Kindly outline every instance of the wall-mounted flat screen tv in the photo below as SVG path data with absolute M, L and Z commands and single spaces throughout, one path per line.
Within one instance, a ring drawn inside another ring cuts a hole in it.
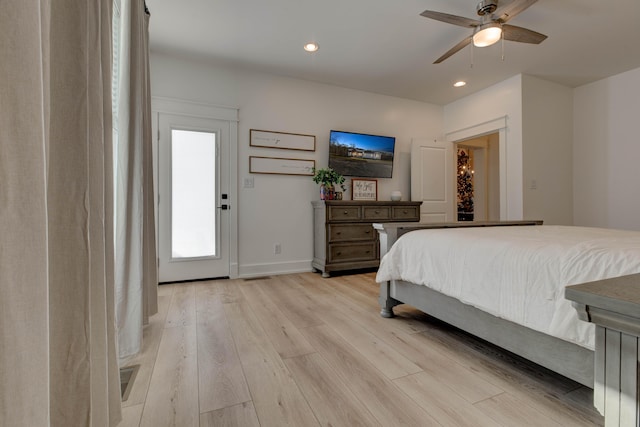
M 345 176 L 380 178 L 392 178 L 395 137 L 373 135 L 331 130 L 330 137 L 329 167 Z

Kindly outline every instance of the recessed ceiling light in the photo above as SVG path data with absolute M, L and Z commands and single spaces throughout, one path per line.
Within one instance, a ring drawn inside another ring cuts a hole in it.
M 315 52 L 319 49 L 319 45 L 317 43 L 313 42 L 309 42 L 304 45 L 304 50 L 308 52 Z
M 466 85 L 466 82 L 464 81 L 458 81 L 452 86 L 457 87 L 462 87 Z

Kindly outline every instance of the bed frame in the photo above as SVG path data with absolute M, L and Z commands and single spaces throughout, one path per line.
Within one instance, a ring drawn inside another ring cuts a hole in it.
M 407 303 L 432 316 L 534 362 L 591 388 L 594 384 L 594 352 L 581 346 L 547 335 L 512 322 L 499 318 L 424 286 L 402 281 L 381 282 L 379 302 L 381 307 L 381 317 L 394 317 L 393 307 L 397 305 Z M 377 223 L 372 225 L 379 232 L 380 242 L 380 257 L 382 258 L 400 236 L 410 231 L 422 229 L 526 225 L 541 225 L 543 221 L 505 221 L 491 222 L 428 223 Z

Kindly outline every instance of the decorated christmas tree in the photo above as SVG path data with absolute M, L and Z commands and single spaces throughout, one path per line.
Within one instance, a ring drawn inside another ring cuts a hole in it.
M 458 221 L 472 221 L 474 216 L 473 170 L 472 170 L 470 158 L 468 150 L 464 149 L 458 149 L 457 158 L 457 199 Z

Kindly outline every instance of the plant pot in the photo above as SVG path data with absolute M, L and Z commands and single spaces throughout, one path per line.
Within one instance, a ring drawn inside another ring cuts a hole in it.
M 320 187 L 320 199 L 323 200 L 334 200 L 335 196 L 334 187 L 323 184 Z

